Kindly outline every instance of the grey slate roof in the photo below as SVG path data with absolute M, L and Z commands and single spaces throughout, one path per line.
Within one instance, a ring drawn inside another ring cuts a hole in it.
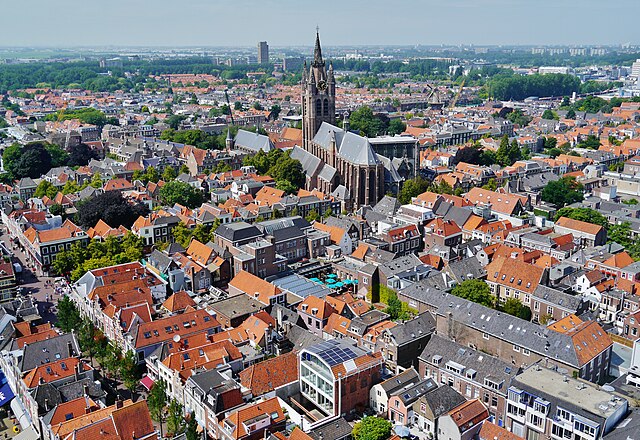
M 429 363 L 433 363 L 433 356 L 440 356 L 440 363 L 439 367 L 443 368 L 450 360 L 466 367 L 464 374 L 469 373 L 472 369 L 475 373 L 474 381 L 483 384 L 486 377 L 490 377 L 496 383 L 505 382 L 499 392 L 505 395 L 512 379 L 519 371 L 517 367 L 498 358 L 457 343 L 437 335 L 433 335 L 418 358 Z
M 432 412 L 436 418 L 451 411 L 454 408 L 465 402 L 466 400 L 463 396 L 452 388 L 448 386 L 443 385 L 425 395 L 422 400 L 430 407 Z
M 295 146 L 291 151 L 290 156 L 292 159 L 299 160 L 306 175 L 310 177 L 316 175 L 322 164 L 321 159 L 299 147 Z
M 564 308 L 573 312 L 577 311 L 581 307 L 582 299 L 578 296 L 568 294 L 559 290 L 539 284 L 533 293 L 534 297 L 540 298 L 547 302 Z
M 275 148 L 268 136 L 262 135 L 257 133 L 253 133 L 245 130 L 239 129 L 235 139 L 235 145 L 252 150 L 256 152 L 261 151 L 268 152 Z
M 232 222 L 234 223 L 222 224 L 216 229 L 215 233 L 225 239 L 232 241 L 238 241 L 247 240 L 262 236 L 261 231 L 257 227 L 244 222 Z
M 63 359 L 81 354 L 77 340 L 74 333 L 68 333 L 41 341 L 35 342 L 24 347 L 23 355 L 21 365 L 21 371 L 25 372 L 37 367 L 45 363 L 54 362 L 59 359 Z
M 388 379 L 380 383 L 381 388 L 386 392 L 388 396 L 395 394 L 398 392 L 419 382 L 420 378 L 418 372 L 414 368 L 410 368 L 403 371 L 395 376 Z
M 450 262 L 446 269 L 458 283 L 468 279 L 478 279 L 486 277 L 486 270 L 476 257 L 469 257 L 458 261 Z
M 402 401 L 406 408 L 421 397 L 436 389 L 438 387 L 436 383 L 430 378 L 426 378 L 421 381 L 413 386 L 405 390 L 403 390 L 397 394 L 398 398 Z
M 393 216 L 397 211 L 401 205 L 397 198 L 386 195 L 373 207 L 373 210 L 383 215 L 389 216 Z
M 435 328 L 435 320 L 432 314 L 428 312 L 425 312 L 410 320 L 402 324 L 397 325 L 387 330 L 392 335 L 393 339 L 398 346 L 411 342 L 418 338 L 432 334 Z
M 353 429 L 351 426 L 342 416 L 314 429 L 307 434 L 315 440 L 341 440 L 350 437 Z
M 326 149 L 331 148 L 331 143 L 335 140 L 338 151 L 338 155 L 344 159 L 354 164 L 365 165 L 379 165 L 380 161 L 377 156 L 367 138 L 363 137 L 351 132 L 346 132 L 340 128 L 327 123 L 323 122 L 318 131 L 314 137 L 313 142 Z

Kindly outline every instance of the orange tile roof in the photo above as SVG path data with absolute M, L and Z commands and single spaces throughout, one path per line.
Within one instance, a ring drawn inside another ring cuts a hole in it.
M 347 318 L 336 313 L 333 313 L 328 319 L 323 331 L 328 334 L 332 335 L 337 332 L 345 336 L 351 323 L 351 320 Z
M 323 299 L 310 295 L 302 302 L 298 305 L 297 310 L 308 315 L 311 315 L 318 319 L 322 320 L 327 319 L 334 313 L 336 313 L 336 311 L 332 305 L 327 301 Z
M 82 397 L 58 404 L 53 411 L 53 414 L 49 424 L 53 426 L 58 424 L 98 409 L 99 407 L 92 399 L 86 396 L 82 396 Z
M 193 239 L 187 248 L 186 253 L 195 261 L 200 264 L 204 266 L 208 265 L 215 254 L 213 248 L 206 245 L 195 239 Z
M 234 427 L 232 431 L 232 438 L 238 439 L 248 435 L 245 423 L 258 417 L 263 416 L 271 419 L 271 424 L 275 424 L 283 422 L 285 418 L 283 410 L 276 397 L 270 399 L 250 405 L 230 413 L 227 418 L 219 422 L 222 425 L 228 423 Z
M 613 341 L 608 334 L 596 321 L 582 321 L 577 315 L 572 314 L 548 326 L 550 330 L 569 335 L 572 339 L 578 360 L 581 366 L 585 365 L 592 361 L 593 359 L 613 345 Z
M 474 187 L 463 197 L 473 204 L 480 203 L 490 204 L 493 211 L 505 214 L 512 215 L 518 207 L 523 205 L 526 201 L 526 198 L 525 198 L 511 194 L 504 194 L 476 187 Z
M 186 291 L 182 290 L 177 292 L 176 292 L 168 298 L 165 301 L 162 306 L 170 312 L 174 313 L 185 310 L 189 306 L 195 306 L 196 302 L 192 299 Z
M 448 413 L 461 432 L 465 432 L 471 427 L 476 425 L 489 417 L 488 409 L 478 399 L 474 399 L 465 402 L 455 408 Z
M 314 222 L 312 226 L 316 229 L 330 234 L 330 238 L 333 244 L 339 244 L 344 236 L 345 236 L 346 232 L 345 230 L 339 227 L 326 225 L 322 223 L 318 222 Z
M 486 419 L 483 423 L 478 435 L 478 440 L 524 440 L 524 438 L 517 435 L 511 432 L 506 429 L 488 421 Z
M 57 381 L 74 375 L 77 367 L 79 364 L 82 371 L 88 371 L 92 369 L 90 366 L 81 361 L 77 358 L 67 358 L 44 364 L 39 366 L 28 372 L 23 378 L 25 385 L 30 389 L 35 387 L 41 383 L 48 383 Z
M 594 235 L 598 234 L 603 228 L 602 226 L 582 221 L 576 220 L 566 217 L 562 217 L 556 221 L 556 225 L 569 229 L 578 231 Z
M 218 329 L 220 325 L 216 319 L 203 310 L 198 310 L 191 312 L 186 312 L 182 314 L 171 316 L 146 323 L 140 324 L 137 329 L 137 336 L 134 347 L 139 348 L 172 340 L 176 335 L 180 335 L 183 339 L 193 334 L 204 333 Z
M 282 293 L 280 289 L 274 285 L 246 271 L 240 271 L 228 284 L 248 295 L 257 299 L 264 304 L 269 305 L 271 300 L 269 299 Z
M 240 381 L 242 385 L 250 389 L 254 397 L 263 395 L 289 383 L 294 382 L 298 379 L 298 367 L 297 354 L 294 350 L 285 354 L 264 361 L 253 365 L 239 373 Z
M 602 263 L 605 265 L 611 267 L 619 268 L 623 268 L 635 262 L 635 260 L 625 251 L 618 253 L 613 255 Z
M 540 282 L 545 269 L 513 258 L 498 257 L 493 259 L 486 267 L 487 275 L 487 281 L 493 282 L 508 287 L 531 294 L 536 289 Z

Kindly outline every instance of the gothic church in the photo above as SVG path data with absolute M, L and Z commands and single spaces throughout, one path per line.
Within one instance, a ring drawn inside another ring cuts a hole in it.
M 384 184 L 385 172 L 383 163 L 377 155 L 366 137 L 350 132 L 346 119 L 343 129 L 336 126 L 336 86 L 332 64 L 327 71 L 322 55 L 319 37 L 317 33 L 313 60 L 310 68 L 305 61 L 302 77 L 303 148 L 295 147 L 290 155 L 301 162 L 306 175 L 306 187 L 310 190 L 317 189 L 325 193 L 333 195 L 349 209 L 365 205 L 374 206 L 384 195 Z

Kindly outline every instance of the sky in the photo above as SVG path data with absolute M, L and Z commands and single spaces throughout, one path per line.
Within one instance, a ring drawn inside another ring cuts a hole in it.
M 640 44 L 640 34 L 637 23 L 640 12 L 640 0 L 318 0 L 72 0 L 7 0 L 0 19 L 0 46 L 30 46 L 53 47 L 93 46 L 254 46 L 259 40 L 267 40 L 271 46 L 293 46 L 312 45 L 316 26 L 320 28 L 323 45 L 437 45 L 441 44 L 508 45 L 579 45 Z

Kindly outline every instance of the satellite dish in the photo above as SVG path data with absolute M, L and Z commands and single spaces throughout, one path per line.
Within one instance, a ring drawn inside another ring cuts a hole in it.
M 173 340 L 176 344 L 177 343 L 179 342 L 181 338 L 180 335 L 176 334 L 177 335 L 174 335 Z

